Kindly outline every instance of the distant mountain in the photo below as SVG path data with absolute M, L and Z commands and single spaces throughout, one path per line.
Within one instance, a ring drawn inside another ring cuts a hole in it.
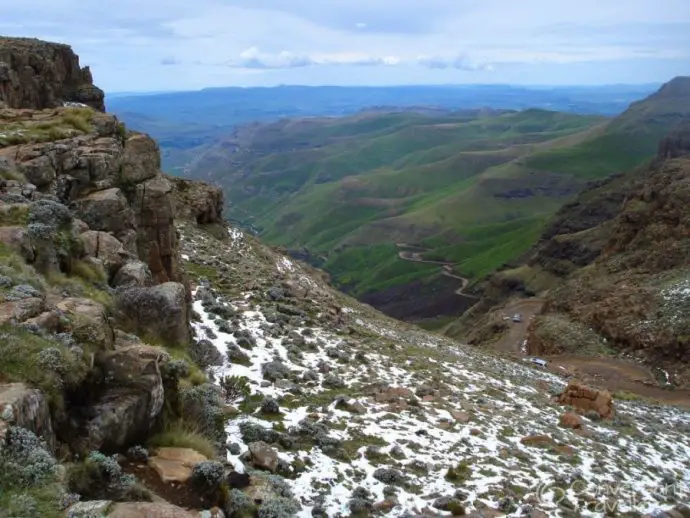
M 636 103 L 614 120 L 533 109 L 521 111 L 469 110 L 435 112 L 370 110 L 345 118 L 308 118 L 245 126 L 199 155 L 190 165 L 187 173 L 192 177 L 216 181 L 225 187 L 229 216 L 258 230 L 267 241 L 294 249 L 328 271 L 338 286 L 396 317 L 418 321 L 432 317 L 457 315 L 477 300 L 457 292 L 467 283 L 474 285 L 486 275 L 521 256 L 536 242 L 550 217 L 591 182 L 638 166 L 654 155 L 659 138 L 684 114 L 684 88 L 665 86 L 644 101 Z M 668 84 L 684 83 L 682 77 Z M 401 242 L 418 248 L 400 247 Z
M 342 116 L 354 114 L 365 108 L 378 107 L 378 111 L 413 107 L 426 109 L 466 109 L 487 107 L 507 109 L 537 108 L 575 113 L 613 115 L 620 113 L 632 102 L 654 91 L 659 85 L 584 87 L 520 87 L 505 85 L 445 85 L 439 86 L 361 87 L 332 87 L 283 86 L 268 88 L 214 88 L 197 91 L 109 97 L 108 108 L 131 127 L 149 133 L 161 142 L 164 168 L 170 172 L 182 173 L 185 165 L 216 139 L 223 139 L 239 125 L 255 122 L 268 122 L 283 118 L 298 118 L 310 116 Z

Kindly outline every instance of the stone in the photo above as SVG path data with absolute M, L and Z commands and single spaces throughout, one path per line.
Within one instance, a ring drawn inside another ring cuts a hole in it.
M 2 427 L 2 422 L 28 429 L 45 441 L 50 451 L 54 451 L 56 444 L 56 439 L 53 429 L 50 411 L 48 403 L 42 392 L 27 386 L 22 383 L 0 384 L 0 427 Z
M 109 518 L 197 518 L 198 514 L 168 503 L 160 502 L 125 502 L 115 504 L 110 513 L 106 516 Z
M 598 413 L 600 417 L 604 419 L 612 417 L 614 413 L 613 401 L 610 393 L 605 390 L 598 390 L 576 381 L 570 381 L 562 394 L 558 395 L 558 402 L 563 405 L 568 405 L 574 407 L 578 410 L 584 412 L 594 411 Z
M 33 244 L 30 236 L 25 227 L 15 227 L 10 226 L 6 227 L 0 227 L 0 242 L 19 253 L 26 261 L 30 263 L 34 261 L 35 254 Z
M 183 448 L 165 447 L 157 450 L 154 456 L 148 459 L 148 466 L 155 470 L 163 482 L 168 483 L 186 483 L 192 475 L 193 468 L 198 464 L 208 460 L 205 456 L 190 448 Z
M 266 443 L 262 441 L 256 441 L 258 442 L 253 442 L 248 445 L 252 463 L 256 467 L 273 472 L 277 471 L 279 458 L 276 450 Z
M 95 364 L 102 372 L 106 383 L 105 388 L 99 398 L 85 409 L 81 409 L 72 421 L 75 444 L 89 450 L 117 450 L 144 437 L 149 433 L 162 409 L 164 401 L 164 390 L 159 364 L 168 357 L 163 349 L 142 344 L 133 345 L 112 351 L 104 351 L 96 355 Z
M 148 265 L 141 261 L 137 260 L 133 260 L 126 263 L 118 270 L 113 279 L 112 282 L 113 287 L 118 288 L 147 287 L 153 285 L 153 278 Z
M 74 201 L 72 207 L 77 217 L 87 223 L 92 230 L 111 232 L 121 241 L 120 236 L 135 228 L 134 214 L 127 199 L 119 188 L 112 188 L 96 191 Z
M 451 410 L 451 414 L 454 419 L 458 422 L 463 423 L 467 423 L 471 420 L 471 416 L 467 412 L 456 410 L 452 411 Z
M 575 429 L 581 429 L 583 425 L 582 418 L 578 414 L 571 412 L 566 412 L 560 417 L 559 424 L 561 427 Z
M 532 435 L 521 438 L 521 443 L 527 446 L 545 447 L 554 446 L 556 445 L 555 441 L 551 437 L 547 435 Z
M 113 506 L 113 502 L 109 500 L 94 500 L 90 501 L 77 502 L 67 510 L 67 518 L 90 518 L 106 516 L 112 507 Z
M 155 286 L 144 288 L 130 288 L 119 293 L 117 299 L 117 309 L 124 324 L 131 332 L 158 340 L 169 346 L 182 345 L 189 345 L 191 335 L 189 324 L 191 320 L 191 306 L 186 288 L 181 284 L 173 282 L 169 282 Z
M 70 322 L 70 329 L 74 338 L 77 342 L 86 343 L 92 346 L 96 346 L 102 350 L 112 349 L 115 337 L 114 332 L 110 323 L 104 306 L 90 299 L 78 298 L 68 298 L 61 301 L 57 304 L 57 309 L 67 316 Z
M 100 260 L 109 276 L 115 275 L 129 257 L 128 253 L 123 247 L 122 243 L 113 236 L 105 232 L 89 230 L 83 233 L 79 236 L 84 246 L 84 252 L 86 256 Z
M 152 138 L 145 134 L 139 133 L 134 133 L 129 135 L 125 143 L 123 160 L 120 175 L 120 181 L 130 184 L 137 184 L 150 179 L 160 174 L 160 152 L 157 144 Z
M 4 325 L 10 323 L 21 323 L 42 313 L 45 308 L 45 303 L 44 299 L 31 297 L 14 301 L 6 302 L 0 305 L 0 325 Z
M 222 212 L 224 201 L 222 189 L 204 182 L 187 180 L 182 178 L 174 177 L 168 177 L 168 180 L 173 184 L 175 201 L 175 210 L 178 217 L 193 221 L 199 224 L 207 224 L 220 223 L 223 221 Z

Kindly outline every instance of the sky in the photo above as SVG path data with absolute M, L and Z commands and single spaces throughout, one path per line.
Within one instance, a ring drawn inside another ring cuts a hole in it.
M 0 35 L 36 37 L 70 44 L 80 56 L 82 65 L 90 65 L 97 85 L 109 92 L 183 90 L 222 86 L 269 86 L 281 84 L 337 85 L 460 84 L 483 83 L 546 85 L 661 83 L 677 75 L 690 75 L 690 0 L 107 0 L 25 0 L 0 6 Z

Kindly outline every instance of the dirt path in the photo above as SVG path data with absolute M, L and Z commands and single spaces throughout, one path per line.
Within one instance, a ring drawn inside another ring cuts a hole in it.
M 464 292 L 469 284 L 469 279 L 455 274 L 453 268 L 455 263 L 444 261 L 424 260 L 421 253 L 431 250 L 430 249 L 415 245 L 404 243 L 395 243 L 398 249 L 405 248 L 409 250 L 399 250 L 398 257 L 403 260 L 425 264 L 433 264 L 441 266 L 441 275 L 461 281 L 461 287 L 454 291 L 458 295 L 470 298 L 477 298 Z
M 651 370 L 643 365 L 622 359 L 597 357 L 585 357 L 574 355 L 558 355 L 544 357 L 549 363 L 547 368 L 552 372 L 559 375 L 573 376 L 592 385 L 605 388 L 613 393 L 625 392 L 634 394 L 640 397 L 652 399 L 665 404 L 690 408 L 690 390 L 684 389 L 667 390 L 659 385 Z
M 523 355 L 527 353 L 523 346 L 527 336 L 527 330 L 532 320 L 542 309 L 544 301 L 540 299 L 527 299 L 514 302 L 506 305 L 503 310 L 503 317 L 510 326 L 508 331 L 491 347 L 496 350 Z M 512 315 L 518 314 L 522 317 L 520 322 L 512 322 Z

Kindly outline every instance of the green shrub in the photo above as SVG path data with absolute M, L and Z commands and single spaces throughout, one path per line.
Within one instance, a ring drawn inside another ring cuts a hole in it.
M 147 490 L 138 484 L 133 476 L 124 473 L 114 457 L 110 457 L 98 452 L 91 452 L 84 462 L 71 465 L 67 472 L 67 483 L 70 491 L 77 493 L 86 499 L 92 500 L 138 501 L 150 501 L 151 497 Z
M 251 393 L 251 389 L 247 378 L 243 376 L 224 376 L 219 383 L 223 396 L 227 402 L 248 397 Z
M 228 518 L 254 518 L 256 507 L 252 499 L 243 492 L 237 489 L 231 489 L 226 496 L 224 508 L 225 513 Z

